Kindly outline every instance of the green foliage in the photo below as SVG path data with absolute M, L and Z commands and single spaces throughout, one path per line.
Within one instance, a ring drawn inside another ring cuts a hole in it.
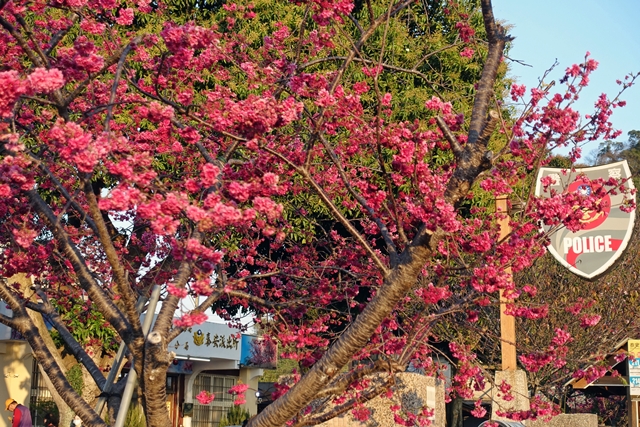
M 623 160 L 627 161 L 633 178 L 634 184 L 637 189 L 640 184 L 640 131 L 636 130 L 628 131 L 628 139 L 626 142 L 616 141 L 605 141 L 599 144 L 599 148 L 590 153 L 587 160 L 592 164 L 597 165 L 606 164 Z
M 250 417 L 250 413 L 245 409 L 239 406 L 235 405 L 230 408 L 225 416 L 220 420 L 219 427 L 224 427 L 236 425 L 240 425 L 246 420 Z
M 125 420 L 125 426 L 130 427 L 146 427 L 146 420 L 142 406 L 138 404 L 132 404 L 129 408 Z
M 82 369 L 82 365 L 78 364 L 74 364 L 67 372 L 67 378 L 72 387 L 77 393 L 81 395 L 84 385 L 83 380 Z
M 569 169 L 573 167 L 573 165 L 570 158 L 565 156 L 559 155 L 557 155 L 552 157 L 548 165 L 548 167 L 555 168 L 560 168 Z
M 115 351 L 117 346 L 116 335 L 114 329 L 110 327 L 101 313 L 92 309 L 90 301 L 85 301 L 81 298 L 75 298 L 71 295 L 54 300 L 53 302 L 72 335 L 80 344 L 87 345 L 98 345 L 106 353 Z M 64 346 L 64 342 L 56 330 L 52 328 L 51 335 L 57 347 L 59 348 Z
M 260 382 L 277 382 L 281 376 L 286 375 L 290 375 L 294 370 L 299 369 L 298 362 L 291 359 L 280 357 L 278 360 L 277 366 L 275 370 L 266 370 L 261 378 L 260 377 Z
M 486 44 L 473 43 L 474 54 L 469 58 L 459 55 L 463 47 L 456 27 L 461 15 L 469 16 L 469 23 L 480 40 L 486 35 L 478 0 L 463 0 L 450 5 L 445 13 L 442 0 L 426 0 L 413 4 L 386 25 L 378 27 L 344 72 L 341 85 L 348 87 L 355 82 L 372 81 L 365 74 L 363 68 L 370 68 L 381 62 L 384 70 L 375 80 L 376 90 L 369 91 L 361 96 L 364 108 L 375 113 L 379 108 L 378 93 L 394 93 L 393 106 L 389 120 L 420 121 L 423 127 L 430 117 L 425 117 L 425 102 L 435 96 L 451 103 L 455 112 L 464 116 L 463 129 L 469 121 L 475 92 L 475 84 L 479 78 L 487 51 Z M 356 2 L 352 15 L 355 20 L 345 22 L 342 35 L 334 35 L 335 42 L 331 48 L 323 48 L 312 54 L 313 47 L 305 42 L 298 46 L 301 36 L 312 31 L 325 31 L 307 17 L 306 9 L 281 0 L 260 0 L 250 1 L 236 1 L 237 6 L 249 7 L 257 15 L 252 19 L 236 19 L 231 31 L 242 36 L 247 55 L 259 55 L 264 46 L 265 35 L 273 33 L 282 25 L 288 28 L 290 35 L 286 41 L 292 48 L 287 51 L 288 59 L 297 63 L 299 68 L 309 73 L 318 72 L 326 74 L 328 78 L 339 69 L 352 46 L 350 40 L 360 38 L 360 30 L 370 24 L 370 7 L 374 16 L 384 15 L 389 7 L 387 2 L 374 1 L 365 6 L 363 2 Z M 284 231 L 292 242 L 307 244 L 315 239 L 316 235 L 327 231 L 325 220 L 331 216 L 315 195 L 299 194 L 292 198 L 277 201 L 285 206 L 284 218 L 294 226 Z M 228 24 L 221 0 L 177 0 L 167 5 L 171 20 L 179 24 L 189 22 L 206 27 L 216 26 L 224 29 Z M 241 100 L 253 91 L 260 92 L 259 84 L 250 85 L 244 72 L 235 64 L 228 63 L 229 77 L 223 81 L 204 70 L 199 81 L 193 83 L 194 95 L 196 99 L 207 90 L 223 84 Z M 452 152 L 435 148 L 424 161 L 443 168 L 452 163 Z M 466 201 L 465 209 L 492 206 L 493 199 L 474 187 L 474 198 Z M 494 91 L 499 99 L 506 92 L 511 82 L 506 76 L 507 66 L 505 62 L 500 67 Z M 336 205 L 343 207 L 343 214 L 350 219 L 358 218 L 362 214 L 356 209 L 348 210 L 351 195 L 345 194 L 344 199 L 336 198 Z M 331 144 L 339 144 L 349 140 L 350 136 L 339 129 L 330 139 Z M 179 171 L 182 165 L 173 165 L 170 159 L 156 159 L 156 168 L 160 162 L 165 166 L 164 171 L 171 174 L 176 166 Z M 491 150 L 498 152 L 506 142 L 502 136 L 496 136 L 492 142 Z M 138 22 L 139 30 L 159 27 L 162 22 Z M 359 159 L 363 164 L 375 170 L 379 167 L 378 159 Z M 221 246 L 232 252 L 238 242 L 234 240 Z M 144 69 L 136 70 L 143 81 L 151 78 Z M 312 102 L 304 101 L 311 113 L 316 109 Z M 501 109 L 507 122 L 511 113 L 508 109 Z M 388 165 L 393 159 L 382 153 L 384 163 Z M 322 165 L 315 165 L 315 173 L 322 174 Z M 307 210 L 307 215 L 298 215 L 302 206 Z M 438 54 L 424 56 L 424 52 L 437 52 Z M 171 99 L 171 88 L 164 95 Z M 150 14 L 144 19 L 155 20 Z M 283 90 L 282 97 L 290 96 Z M 126 116 L 115 120 L 128 120 Z

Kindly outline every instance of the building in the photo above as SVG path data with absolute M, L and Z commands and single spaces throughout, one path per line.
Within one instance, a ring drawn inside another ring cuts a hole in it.
M 34 406 L 33 401 L 40 395 L 50 399 L 50 395 L 47 389 L 39 389 L 37 382 L 33 381 L 34 371 L 37 375 L 37 366 L 34 362 L 34 358 L 30 347 L 18 332 L 0 323 L 0 366 L 4 380 L 0 385 L 0 398 L 2 402 L 10 398 L 30 407 Z M 12 311 L 4 304 L 0 303 L 0 315 L 12 317 Z M 9 412 L 0 417 L 0 427 L 6 427 L 11 425 L 8 418 Z M 9 282 L 19 282 L 30 283 L 26 277 L 13 277 Z
M 233 405 L 234 397 L 228 390 L 239 382 L 249 385 L 246 395 L 246 404 L 242 405 L 251 415 L 256 414 L 259 396 L 258 391 L 258 379 L 263 375 L 263 368 L 275 368 L 275 350 L 255 336 L 239 334 L 237 330 L 228 327 L 228 325 L 208 322 L 194 327 L 178 336 L 170 345 L 170 350 L 175 351 L 176 358 L 167 375 L 168 405 L 174 426 L 195 427 L 217 427 L 220 420 Z M 215 394 L 215 399 L 208 405 L 201 405 L 195 397 L 202 389 Z
M 244 334 L 224 324 L 208 322 L 192 328 L 178 336 L 169 346 L 169 350 L 176 352 L 176 357 L 167 374 L 167 402 L 173 426 L 194 427 L 218 427 L 220 420 L 233 405 L 234 396 L 228 393 L 229 389 L 240 382 L 249 386 L 243 407 L 252 415 L 257 413 L 257 401 L 258 380 L 265 368 L 275 368 L 276 349 L 255 336 Z M 16 331 L 0 323 L 0 365 L 4 379 L 0 387 L 0 402 L 11 397 L 31 408 L 35 424 L 39 426 L 44 415 L 43 404 L 52 401 L 52 396 L 45 384 L 29 345 Z M 202 389 L 215 394 L 215 400 L 206 406 L 201 404 L 194 398 Z M 7 412 L 6 416 L 0 416 L 0 427 L 10 426 Z M 13 312 L 0 303 L 0 313 L 10 317 Z

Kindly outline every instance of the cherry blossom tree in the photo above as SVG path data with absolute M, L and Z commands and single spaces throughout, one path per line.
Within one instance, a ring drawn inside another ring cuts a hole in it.
M 640 243 L 638 236 L 640 225 L 636 223 L 633 236 L 625 253 L 606 275 L 591 282 L 571 274 L 548 256 L 538 260 L 534 267 L 522 273 L 518 279 L 523 283 L 537 283 L 537 293 L 526 297 L 535 305 L 548 307 L 548 324 L 544 325 L 528 319 L 522 319 L 519 328 L 522 340 L 521 348 L 523 354 L 534 353 L 540 348 L 544 348 L 557 334 L 556 329 L 561 329 L 571 342 L 565 357 L 566 365 L 561 367 L 549 365 L 528 374 L 532 387 L 545 392 L 549 397 L 563 400 L 563 394 L 571 392 L 562 388 L 577 373 L 589 371 L 587 375 L 593 375 L 595 371 L 606 372 L 611 368 L 605 356 L 610 357 L 620 343 L 630 337 L 636 336 L 640 330 L 637 283 L 639 268 L 636 254 Z
M 517 318 L 517 342 L 518 352 L 525 362 L 539 360 L 536 356 L 549 357 L 547 350 L 550 345 L 563 343 L 561 364 L 545 363 L 529 367 L 527 376 L 529 387 L 533 394 L 542 393 L 550 399 L 562 404 L 572 392 L 571 386 L 564 386 L 576 376 L 610 374 L 612 354 L 620 343 L 629 337 L 637 336 L 640 329 L 637 285 L 639 267 L 636 254 L 640 243 L 638 232 L 640 225 L 636 222 L 633 235 L 625 252 L 617 263 L 604 275 L 592 281 L 584 279 L 572 273 L 548 254 L 536 260 L 532 267 L 521 271 L 514 279 L 524 292 L 518 299 L 520 304 L 531 309 L 532 313 L 545 314 L 543 323 L 535 316 Z M 478 321 L 463 328 L 468 333 L 462 339 L 471 346 L 484 366 L 500 366 L 500 329 L 498 307 L 488 306 L 480 310 Z M 452 339 L 459 332 L 454 330 L 447 335 L 445 330 L 438 336 Z M 622 352 L 619 357 L 627 356 Z
M 350 410 L 361 419 L 369 417 L 363 402 L 393 390 L 393 376 L 411 364 L 435 375 L 431 344 L 440 323 L 448 317 L 476 321 L 479 307 L 497 303 L 499 290 L 515 301 L 524 290 L 510 282 L 505 266 L 521 272 L 543 253 L 546 240 L 537 222 L 580 228 L 580 206 L 593 207 L 601 195 L 555 194 L 539 201 L 525 191 L 527 174 L 547 162 L 551 148 L 570 145 L 576 159 L 583 141 L 616 138 L 609 116 L 623 101 L 602 94 L 590 115 L 582 116 L 571 108 L 598 62 L 588 57 L 561 75 L 563 89 L 505 86 L 504 50 L 511 39 L 494 18 L 490 2 L 391 1 L 387 2 L 312 1 L 281 5 L 273 18 L 274 2 L 224 3 L 177 16 L 169 2 L 117 2 L 113 0 L 35 0 L 29 4 L 0 0 L 0 142 L 0 227 L 2 276 L 26 274 L 34 279 L 35 291 L 1 283 L 0 295 L 14 313 L 0 320 L 25 336 L 57 393 L 88 425 L 104 425 L 102 418 L 71 388 L 55 353 L 34 320 L 33 312 L 47 317 L 102 390 L 106 379 L 58 314 L 66 291 L 82 296 L 126 345 L 138 375 L 148 425 L 165 426 L 168 422 L 165 380 L 173 355 L 167 345 L 184 329 L 206 321 L 206 309 L 231 318 L 238 309 L 252 311 L 265 333 L 304 368 L 279 388 L 279 398 L 251 422 L 250 426 L 313 425 Z M 481 387 L 484 380 L 469 347 L 452 341 L 450 348 L 461 365 L 451 393 L 468 397 L 471 378 Z M 491 202 L 497 195 L 508 195 L 524 207 L 512 220 L 513 233 L 501 240 Z M 162 308 L 149 335 L 143 333 L 136 302 L 156 285 L 163 288 Z M 430 409 L 405 414 L 399 408 L 394 418 L 401 425 L 427 425 Z M 203 297 L 196 309 L 185 309 L 184 297 Z M 535 402 L 532 414 L 545 415 L 552 410 Z M 620 183 L 610 179 L 600 191 L 615 190 Z M 633 84 L 634 75 L 621 82 L 621 91 Z M 533 309 L 525 307 L 518 315 L 530 316 Z

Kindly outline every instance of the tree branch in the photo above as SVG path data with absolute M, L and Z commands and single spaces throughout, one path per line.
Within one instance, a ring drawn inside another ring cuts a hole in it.
M 405 73 L 418 76 L 432 87 L 436 92 L 435 83 L 428 79 L 428 77 L 423 73 L 414 68 L 410 69 L 396 66 L 382 62 L 379 62 L 359 57 L 355 57 L 350 60 L 354 62 L 359 62 L 372 65 L 379 65 L 386 69 Z M 345 61 L 350 58 L 344 56 L 329 56 L 331 57 L 320 58 L 313 60 L 301 65 L 300 68 L 303 69 L 322 62 L 334 61 L 341 60 Z
M 157 317 L 153 328 L 153 332 L 157 332 L 164 336 L 168 336 L 168 333 L 172 326 L 173 321 L 173 317 L 180 301 L 179 297 L 170 293 L 164 301 L 163 301 L 161 309 Z M 192 268 L 190 262 L 186 261 L 182 261 L 174 278 L 174 283 L 177 288 L 184 288 L 191 278 L 191 274 Z M 202 233 L 198 231 L 194 231 L 190 237 L 201 242 L 203 237 Z
M 82 207 L 67 190 L 60 181 L 39 157 L 32 152 L 30 150 L 28 153 L 30 157 L 49 178 L 55 186 L 55 187 L 79 215 L 81 220 L 83 220 L 91 229 L 94 233 L 98 234 L 98 230 L 94 221 L 87 214 Z M 5 151 L 13 155 L 11 151 L 7 150 Z
M 258 425 L 280 426 L 295 416 L 297 412 L 315 398 L 317 391 L 321 389 L 335 377 L 351 358 L 353 354 L 365 345 L 378 326 L 391 312 L 397 303 L 414 284 L 425 263 L 433 254 L 436 249 L 437 242 L 442 236 L 438 234 L 429 234 L 422 232 L 417 237 L 412 244 L 407 247 L 400 257 L 399 265 L 386 276 L 383 284 L 371 301 L 362 312 L 303 378 L 291 388 L 289 392 L 270 405 L 254 420 L 250 421 L 249 426 Z
M 361 195 L 356 192 L 346 174 L 340 161 L 324 136 L 319 134 L 319 138 L 329 156 L 336 167 L 343 183 L 349 192 L 369 214 L 370 218 L 376 223 L 387 246 L 387 249 L 391 258 L 395 259 L 397 255 L 397 250 L 389 231 L 387 227 L 375 213 L 375 212 Z
M 330 411 L 326 413 L 304 419 L 294 425 L 294 427 L 314 426 L 330 420 L 345 413 L 349 410 L 353 408 L 356 404 L 368 402 L 378 396 L 392 385 L 395 383 L 395 377 L 391 374 L 387 379 L 371 387 L 367 390 L 360 393 L 357 398 L 352 398 L 341 405 L 335 407 Z
M 462 147 L 453 133 L 452 133 L 447 124 L 441 116 L 437 116 L 436 121 L 438 126 L 442 132 L 444 137 L 449 143 L 456 158 L 462 155 L 463 151 Z
M 287 163 L 307 181 L 326 206 L 331 212 L 335 219 L 342 224 L 351 235 L 361 244 L 363 248 L 371 258 L 382 274 L 386 276 L 389 271 L 387 267 L 382 261 L 374 250 L 369 244 L 362 234 L 358 232 L 348 219 L 341 213 L 324 190 L 311 176 L 307 169 L 299 167 L 286 158 L 282 154 L 267 147 L 261 147 L 266 151 Z
M 53 307 L 48 300 L 45 292 L 39 290 L 38 295 L 45 303 L 39 304 L 36 308 L 34 303 L 27 303 L 26 306 L 34 311 L 38 311 L 45 315 L 49 323 L 57 330 L 61 337 L 76 359 L 80 363 L 85 367 L 99 388 L 103 390 L 106 383 L 105 378 L 101 370 L 78 342 L 67 329 L 58 313 Z
M 371 301 L 362 312 L 303 378 L 290 389 L 288 393 L 270 405 L 256 418 L 249 423 L 250 427 L 266 425 L 271 426 L 283 425 L 294 416 L 315 397 L 316 393 L 332 380 L 351 358 L 353 354 L 365 345 L 378 326 L 391 312 L 395 306 L 414 284 L 426 262 L 436 253 L 438 243 L 445 234 L 439 230 L 431 232 L 423 226 L 414 238 L 412 243 L 401 254 L 399 263 L 385 278 L 383 284 Z M 484 123 L 498 68 L 507 37 L 502 31 L 498 36 L 495 30 L 490 37 L 489 57 L 485 64 L 475 102 L 469 134 L 469 141 L 461 158 L 458 167 L 448 185 L 446 196 L 447 203 L 455 204 L 468 193 L 468 189 L 481 171 L 480 166 L 483 160 L 486 147 L 475 143 L 485 127 Z M 484 19 L 494 21 L 490 0 L 481 0 Z
M 495 23 L 492 9 L 491 0 L 481 0 L 482 13 L 489 44 L 488 53 L 478 85 L 474 102 L 468 134 L 468 144 L 473 145 L 478 139 L 486 124 L 487 111 L 489 106 L 490 100 L 493 94 L 493 89 L 506 42 L 512 40 L 511 36 L 506 35 L 505 30 L 500 26 Z
M 380 359 L 368 365 L 360 366 L 358 368 L 340 375 L 336 380 L 318 393 L 318 398 L 335 395 L 344 391 L 353 382 L 375 373 L 384 372 L 396 373 L 397 372 L 403 372 L 405 367 L 391 360 Z
M 450 203 L 455 205 L 463 197 L 467 194 L 478 175 L 490 167 L 491 163 L 487 156 L 486 148 L 490 134 L 495 126 L 494 122 L 488 128 L 487 125 L 494 120 L 487 113 L 490 101 L 493 95 L 493 88 L 504 49 L 507 41 L 512 40 L 499 25 L 495 24 L 490 0 L 481 0 L 484 21 L 489 41 L 488 55 L 486 59 L 476 93 L 469 127 L 467 143 L 458 159 L 457 166 L 448 184 L 445 199 Z
M 104 74 L 112 66 L 118 62 L 121 56 L 123 51 L 129 44 L 110 56 L 104 59 L 104 64 L 101 70 L 100 70 L 95 74 L 91 75 L 81 82 L 78 85 L 68 96 L 64 99 L 62 104 L 63 108 L 67 108 L 84 90 L 89 84 L 93 80 L 98 76 Z
M 136 303 L 136 294 L 129 284 L 128 275 L 121 263 L 102 215 L 89 177 L 84 177 L 84 191 L 89 207 L 89 211 L 95 222 L 98 232 L 98 237 L 103 248 L 107 259 L 112 269 L 114 280 L 121 298 L 124 304 L 128 319 L 134 334 L 137 337 L 143 336 L 138 312 L 135 307 Z
M 71 240 L 61 225 L 57 222 L 57 218 L 49 207 L 35 190 L 29 190 L 27 194 L 32 206 L 47 223 L 60 248 L 73 267 L 81 287 L 104 314 L 106 320 L 111 324 L 121 337 L 126 344 L 130 343 L 134 335 L 130 325 L 126 322 L 123 314 L 110 298 L 105 295 L 88 268 L 81 253 Z
M 41 60 L 33 51 L 28 45 L 26 41 L 18 31 L 10 23 L 0 16 L 0 25 L 10 34 L 11 34 L 18 44 L 29 58 L 34 65 L 41 67 L 45 66 L 44 65 Z
M 66 28 L 55 33 L 52 37 L 49 42 L 49 48 L 45 51 L 45 55 L 49 56 L 53 50 L 57 47 L 57 45 L 64 37 L 70 31 L 80 18 L 78 14 L 74 14 L 73 18 L 71 20 L 71 24 Z
M 0 286 L 0 299 L 4 300 L 10 307 L 13 312 L 14 325 L 15 329 L 23 335 L 27 341 L 38 361 L 50 379 L 56 391 L 75 412 L 80 415 L 83 420 L 95 426 L 107 426 L 99 416 L 75 391 L 68 381 L 56 359 L 41 337 L 38 329 L 27 312 L 26 305 L 4 286 Z
M 44 67 L 49 68 L 49 62 L 48 58 L 45 54 L 40 47 L 38 43 L 33 37 L 33 33 L 28 27 L 26 21 L 18 14 L 12 14 L 16 20 L 24 30 L 26 33 L 28 38 L 32 43 L 35 48 L 36 52 L 40 58 Z
M 350 51 L 348 56 L 345 59 L 342 66 L 337 71 L 329 90 L 330 94 L 334 92 L 348 66 L 354 59 L 366 41 L 374 34 L 378 27 L 387 21 L 388 17 L 393 16 L 411 4 L 414 0 L 402 0 L 388 13 L 383 14 L 374 21 L 372 21 L 370 26 L 361 36 Z

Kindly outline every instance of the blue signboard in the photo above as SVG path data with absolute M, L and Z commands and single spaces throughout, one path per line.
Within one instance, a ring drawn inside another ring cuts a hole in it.
M 240 361 L 241 366 L 268 369 L 275 369 L 277 365 L 277 344 L 267 338 L 248 335 L 242 335 Z

